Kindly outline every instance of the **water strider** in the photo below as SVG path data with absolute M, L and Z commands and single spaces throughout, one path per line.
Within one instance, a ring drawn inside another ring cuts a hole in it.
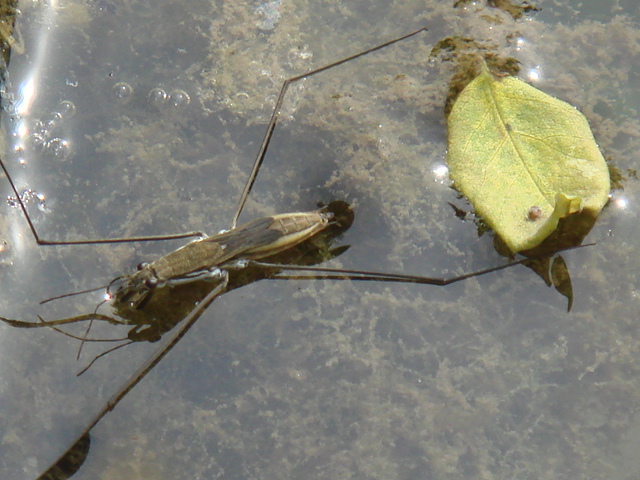
M 297 278 L 401 282 L 442 286 L 525 262 L 519 261 L 447 279 L 317 267 L 312 265 L 340 254 L 345 250 L 330 250 L 312 241 L 325 234 L 338 234 L 350 225 L 349 208 L 344 205 L 331 204 L 314 211 L 283 214 L 261 218 L 240 226 L 236 225 L 261 166 L 279 116 L 283 101 L 290 84 L 421 33 L 422 29 L 410 34 L 323 67 L 286 80 L 283 84 L 258 155 L 240 198 L 230 230 L 210 237 L 205 237 L 197 232 L 170 236 L 126 238 L 62 242 L 51 242 L 39 237 L 15 185 L 4 165 L 0 163 L 8 179 L 35 238 L 40 245 L 72 245 L 164 240 L 194 236 L 199 238 L 149 264 L 144 264 L 134 273 L 114 279 L 106 289 L 116 316 L 112 317 L 95 313 L 54 321 L 26 322 L 4 319 L 16 327 L 55 327 L 67 323 L 96 320 L 127 324 L 132 317 L 148 319 L 145 325 L 134 324 L 125 343 L 143 340 L 157 340 L 164 332 L 169 336 L 164 346 L 159 350 L 119 388 L 117 392 L 87 425 L 74 444 L 61 456 L 59 461 L 38 478 L 54 478 L 63 463 L 76 454 L 75 447 L 88 451 L 90 431 L 108 412 L 112 410 L 181 339 L 204 311 L 217 297 L 232 289 L 262 278 L 286 279 Z M 309 260 L 308 252 L 294 254 L 294 258 L 283 262 L 278 256 L 308 245 L 314 251 L 322 254 Z M 171 315 L 171 311 L 176 312 L 174 325 L 157 329 L 150 333 L 159 317 Z M 181 298 L 181 306 L 165 307 L 175 298 Z M 180 296 L 193 289 L 193 296 L 184 301 Z M 74 469 L 79 468 L 81 462 L 75 462 Z M 172 330 L 175 323 L 181 324 Z M 154 314 L 152 308 L 159 308 Z

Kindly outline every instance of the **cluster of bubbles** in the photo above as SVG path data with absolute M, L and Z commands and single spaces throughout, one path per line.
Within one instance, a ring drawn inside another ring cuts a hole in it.
M 179 89 L 175 89 L 168 92 L 160 87 L 155 87 L 150 89 L 146 96 L 148 104 L 153 107 L 160 109 L 180 109 L 185 107 L 190 104 L 191 99 L 189 95 L 186 91 Z M 113 88 L 113 95 L 117 103 L 124 105 L 128 104 L 134 97 L 135 90 L 129 83 L 123 82 L 117 82 Z
M 64 160 L 68 158 L 72 152 L 71 144 L 68 139 L 62 138 L 63 123 L 74 115 L 76 110 L 75 106 L 72 102 L 65 100 L 60 103 L 57 110 L 52 113 L 49 118 L 35 121 L 29 129 L 29 132 L 26 138 L 28 144 L 43 153 L 47 153 L 59 159 Z
M 40 211 L 45 212 L 47 211 L 46 203 L 46 199 L 44 194 L 37 192 L 31 189 L 27 189 L 20 194 L 20 199 L 23 204 L 27 205 L 31 204 L 35 204 Z M 13 208 L 18 208 L 20 204 L 17 198 L 13 196 L 7 196 L 6 200 L 8 205 Z

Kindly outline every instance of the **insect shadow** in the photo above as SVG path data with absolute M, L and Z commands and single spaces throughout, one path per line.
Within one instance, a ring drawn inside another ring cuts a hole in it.
M 215 299 L 226 292 L 263 279 L 314 279 L 392 282 L 443 286 L 531 261 L 524 259 L 450 278 L 436 278 L 379 272 L 325 268 L 318 265 L 345 252 L 349 246 L 332 247 L 332 242 L 350 226 L 354 219 L 353 211 L 347 203 L 338 201 L 312 211 L 281 214 L 257 219 L 238 227 L 238 221 L 265 157 L 288 88 L 293 83 L 420 34 L 424 28 L 327 65 L 291 78 L 284 81 L 256 159 L 242 192 L 229 230 L 210 237 L 198 232 L 173 235 L 55 242 L 40 238 L 14 182 L 4 164 L 0 163 L 33 235 L 39 245 L 87 245 L 169 240 L 192 237 L 196 239 L 152 262 L 140 264 L 135 272 L 115 278 L 106 288 L 106 297 L 113 310 L 113 315 L 104 315 L 96 310 L 88 314 L 56 320 L 25 321 L 1 318 L 5 323 L 22 328 L 53 328 L 66 334 L 61 327 L 67 324 L 89 322 L 85 334 L 77 338 L 83 342 L 105 340 L 91 337 L 89 330 L 92 322 L 104 322 L 127 326 L 129 330 L 126 338 L 119 339 L 121 343 L 95 358 L 89 365 L 102 355 L 135 342 L 156 341 L 165 336 L 166 341 L 118 390 L 86 426 L 77 439 L 39 479 L 67 478 L 79 469 L 88 454 L 90 446 L 90 431 L 109 412 L 147 375 L 180 340 Z

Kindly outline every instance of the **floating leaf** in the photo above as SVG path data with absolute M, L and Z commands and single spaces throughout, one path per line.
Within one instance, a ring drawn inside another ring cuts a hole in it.
M 559 219 L 580 211 L 596 217 L 607 201 L 610 185 L 608 168 L 584 116 L 575 108 L 513 77 L 495 79 L 485 66 L 481 74 L 472 81 L 459 96 L 448 118 L 448 164 L 455 187 L 463 193 L 473 205 L 475 210 L 503 240 L 513 253 L 535 247 L 556 229 Z

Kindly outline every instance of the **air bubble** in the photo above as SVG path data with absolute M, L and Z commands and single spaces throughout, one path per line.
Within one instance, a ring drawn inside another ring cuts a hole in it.
M 69 141 L 65 139 L 59 138 L 54 138 L 48 142 L 47 146 L 51 153 L 56 157 L 60 159 L 65 159 L 69 157 L 71 153 L 71 146 Z
M 40 151 L 44 150 L 48 141 L 50 134 L 47 130 L 44 125 L 41 121 L 36 121 L 30 129 L 28 134 L 25 139 L 26 140 L 26 144 L 34 148 L 35 150 Z
M 181 90 L 174 90 L 169 94 L 168 103 L 169 106 L 175 108 L 182 108 L 186 106 L 190 103 L 190 97 L 185 91 Z
M 288 56 L 289 63 L 293 68 L 297 68 L 304 67 L 313 56 L 313 53 L 309 49 L 308 45 L 304 45 L 298 48 L 293 48 L 289 51 Z
M 156 107 L 160 107 L 165 104 L 168 98 L 168 95 L 165 90 L 156 87 L 150 90 L 148 96 L 149 104 Z
M 76 112 L 76 108 L 74 103 L 70 101 L 65 100 L 60 102 L 59 108 L 58 112 L 62 118 L 70 119 L 74 116 Z
M 255 22 L 255 23 L 258 28 L 262 30 L 273 30 L 280 19 L 281 15 L 278 9 L 282 5 L 282 0 L 273 0 L 262 4 L 255 8 L 255 13 L 261 18 Z
M 47 141 L 42 132 L 34 132 L 26 137 L 26 143 L 30 146 L 37 151 L 42 151 L 46 148 Z
M 96 6 L 98 10 L 98 11 L 105 12 L 114 15 L 116 14 L 117 10 L 116 6 L 112 3 L 104 1 L 100 1 L 96 2 Z
M 272 110 L 275 105 L 277 101 L 277 96 L 274 94 L 267 94 L 269 95 L 265 96 L 264 103 L 269 107 L 270 107 Z
M 51 132 L 55 129 L 61 127 L 62 116 L 57 112 L 52 113 L 52 114 L 50 119 L 45 122 L 44 128 L 47 132 Z
M 121 104 L 127 104 L 131 99 L 133 95 L 133 88 L 128 83 L 122 82 L 118 82 L 120 83 L 115 84 L 113 88 L 113 93 L 117 101 Z

